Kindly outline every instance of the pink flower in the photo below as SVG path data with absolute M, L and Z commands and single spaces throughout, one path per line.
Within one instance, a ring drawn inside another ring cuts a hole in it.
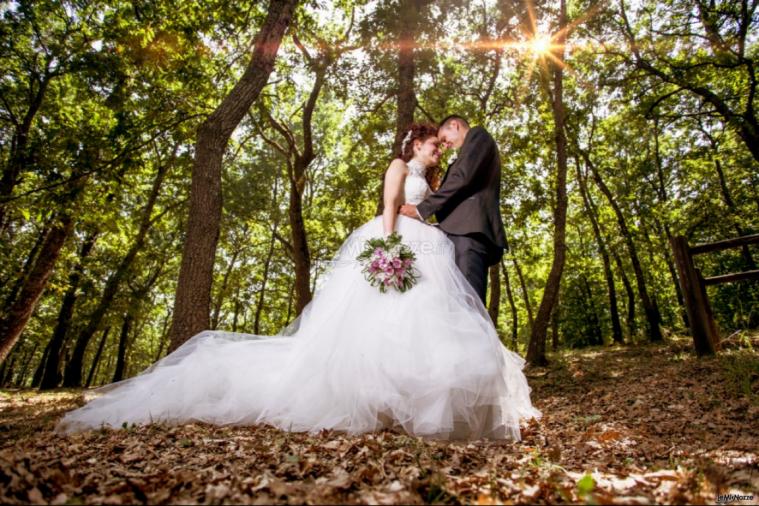
M 398 258 L 394 258 L 392 261 L 393 267 L 397 269 L 401 267 L 402 263 L 402 261 Z

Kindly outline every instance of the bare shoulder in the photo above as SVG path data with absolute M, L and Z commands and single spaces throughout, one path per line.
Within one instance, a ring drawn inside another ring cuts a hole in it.
M 404 175 L 408 170 L 406 163 L 400 158 L 395 158 L 390 164 L 386 172 L 387 175 L 397 176 Z

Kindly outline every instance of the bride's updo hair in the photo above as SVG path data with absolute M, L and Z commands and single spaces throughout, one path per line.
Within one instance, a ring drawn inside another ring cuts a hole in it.
M 395 156 L 406 162 L 410 161 L 414 156 L 413 148 L 415 139 L 424 142 L 429 138 L 437 135 L 438 129 L 435 125 L 428 123 L 413 123 L 405 131 L 400 152 Z M 425 178 L 433 191 L 438 189 L 440 182 L 440 169 L 438 165 L 433 167 L 427 167 L 425 174 Z

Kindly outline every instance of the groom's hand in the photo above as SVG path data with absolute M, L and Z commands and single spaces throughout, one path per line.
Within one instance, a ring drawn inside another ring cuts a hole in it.
M 403 215 L 411 218 L 420 219 L 420 217 L 414 204 L 402 204 L 398 212 Z

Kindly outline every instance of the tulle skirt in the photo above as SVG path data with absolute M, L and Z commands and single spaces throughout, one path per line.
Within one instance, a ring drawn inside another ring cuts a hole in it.
M 384 294 L 368 284 L 356 259 L 367 239 L 382 236 L 382 217 L 376 217 L 353 231 L 339 249 L 314 296 L 299 317 L 278 335 L 266 336 L 218 331 L 203 331 L 135 377 L 96 389 L 97 398 L 65 415 L 56 428 L 60 432 L 71 432 L 104 426 L 154 422 L 179 423 L 198 421 L 221 425 L 270 424 L 285 430 L 316 432 L 326 428 L 356 434 L 387 428 L 401 429 L 412 435 L 448 439 L 520 439 L 519 419 L 541 416 L 530 402 L 530 389 L 522 370 L 525 360 L 502 345 L 484 306 L 455 264 L 453 245 L 440 229 L 400 215 L 396 229 L 416 254 L 416 267 L 420 274 L 417 285 L 403 293 L 392 290 Z

